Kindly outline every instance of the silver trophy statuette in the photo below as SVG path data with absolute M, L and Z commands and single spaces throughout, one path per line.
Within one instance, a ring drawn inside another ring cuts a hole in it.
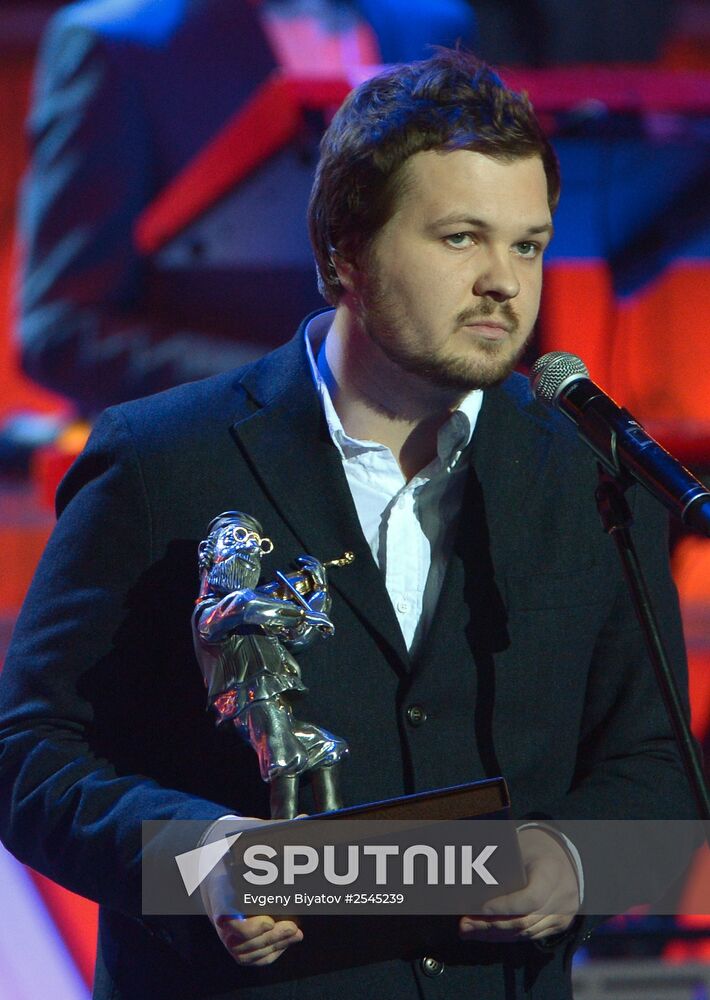
M 270 784 L 271 817 L 275 819 L 294 818 L 298 813 L 299 775 L 311 772 L 316 808 L 322 812 L 341 808 L 337 766 L 348 751 L 347 742 L 322 728 L 294 717 L 291 701 L 297 693 L 306 691 L 294 653 L 301 651 L 321 637 L 333 636 L 334 627 L 328 616 L 331 602 L 327 586 L 325 565 L 307 554 L 297 558 L 298 570 L 289 574 L 277 571 L 273 582 L 259 585 L 262 556 L 274 550 L 271 541 L 263 536 L 261 525 L 249 515 L 232 510 L 215 517 L 199 547 L 200 590 L 192 620 L 194 648 L 208 691 L 208 703 L 218 713 L 218 722 L 231 721 L 256 751 L 262 779 Z M 327 565 L 345 565 L 353 560 L 351 552 Z

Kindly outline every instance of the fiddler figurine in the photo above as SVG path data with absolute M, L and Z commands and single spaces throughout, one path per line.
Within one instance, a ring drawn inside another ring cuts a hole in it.
M 294 693 L 306 691 L 298 663 L 292 654 L 309 646 L 318 636 L 329 637 L 335 630 L 328 616 L 331 602 L 327 586 L 325 565 L 306 554 L 297 558 L 298 571 L 290 576 L 277 571 L 276 581 L 258 587 L 262 556 L 274 550 L 271 540 L 263 536 L 261 525 L 250 515 L 230 510 L 213 519 L 199 548 L 200 590 L 192 620 L 195 651 L 208 691 L 208 703 L 218 712 L 218 722 L 231 721 L 257 753 L 262 779 L 270 784 L 271 818 L 294 818 L 298 813 L 299 775 L 310 771 L 317 811 L 331 811 L 341 807 L 337 766 L 348 750 L 346 742 L 322 728 L 294 717 L 291 702 Z M 353 560 L 348 552 L 342 559 L 326 565 L 343 565 Z

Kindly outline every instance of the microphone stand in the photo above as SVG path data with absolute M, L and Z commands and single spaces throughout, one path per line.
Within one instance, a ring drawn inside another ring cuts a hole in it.
M 599 483 L 595 494 L 598 508 L 604 529 L 615 541 L 636 613 L 643 632 L 646 646 L 676 739 L 686 775 L 697 805 L 699 815 L 703 823 L 706 840 L 710 846 L 710 799 L 701 761 L 683 707 L 678 686 L 670 666 L 659 630 L 646 583 L 629 529 L 633 519 L 630 508 L 624 495 L 625 490 L 635 481 L 622 472 L 612 475 L 598 463 Z

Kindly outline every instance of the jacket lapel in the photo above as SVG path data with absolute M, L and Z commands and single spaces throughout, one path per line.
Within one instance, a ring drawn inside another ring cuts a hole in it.
M 502 385 L 487 392 L 472 443 L 472 473 L 480 483 L 488 529 L 495 556 L 507 565 L 511 559 L 524 568 L 527 564 L 526 551 L 527 524 L 531 495 L 542 482 L 551 444 L 550 415 L 532 396 L 527 379 L 515 374 Z M 466 523 L 461 523 L 459 531 L 466 531 Z
M 422 669 L 425 661 L 438 659 L 450 649 L 453 635 L 465 630 L 471 647 L 491 652 L 502 650 L 508 643 L 505 603 L 505 574 L 508 566 L 527 567 L 525 545 L 529 498 L 542 478 L 548 458 L 551 438 L 547 413 L 533 400 L 526 380 L 514 375 L 501 386 L 487 391 L 468 452 L 469 474 L 453 550 L 450 556 L 434 618 L 428 635 L 424 638 L 417 660 Z
M 305 551 L 325 560 L 339 557 L 347 550 L 354 552 L 355 560 L 351 567 L 330 574 L 329 583 L 348 602 L 368 628 L 378 635 L 381 645 L 390 650 L 400 671 L 407 669 L 409 658 L 382 576 L 364 539 L 338 451 L 332 443 L 314 384 L 304 343 L 305 322 L 294 339 L 249 370 L 241 383 L 256 407 L 253 412 L 233 425 L 233 434 L 274 507 Z

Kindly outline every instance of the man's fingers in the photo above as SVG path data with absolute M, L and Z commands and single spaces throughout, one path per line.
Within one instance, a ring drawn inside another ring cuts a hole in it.
M 495 897 L 487 901 L 482 908 L 482 918 L 497 917 L 523 916 L 538 912 L 542 910 L 551 897 L 554 887 L 546 872 L 535 868 L 530 873 L 529 882 L 525 887 L 509 894 Z
M 543 915 L 538 915 L 539 919 L 535 923 L 528 927 L 525 933 L 526 938 L 532 941 L 539 940 L 543 940 L 552 936 L 562 933 L 568 929 L 574 920 L 573 916 L 562 914 L 547 914 Z
M 243 965 L 260 965 L 269 964 L 277 959 L 287 947 L 303 940 L 303 933 L 294 921 L 288 920 L 275 921 L 272 917 L 264 916 L 244 918 L 220 918 L 217 922 L 218 932 L 222 942 L 235 960 Z
M 525 915 L 527 916 L 503 919 L 499 918 L 484 918 L 477 916 L 464 916 L 459 923 L 459 935 L 462 940 L 472 940 L 492 942 L 503 942 L 521 939 L 532 925 L 538 921 L 540 915 Z
M 246 941 L 241 940 L 237 934 L 227 935 L 226 943 L 241 955 L 251 955 L 266 948 L 277 946 L 285 947 L 292 943 L 296 936 L 302 933 L 296 925 L 289 921 L 283 921 L 276 924 L 274 928 Z
M 550 914 L 532 913 L 522 917 L 504 918 L 473 916 L 464 916 L 459 923 L 459 935 L 462 940 L 471 940 L 501 943 L 516 940 L 542 940 L 566 931 L 575 917 L 562 914 Z
M 522 889 L 507 895 L 495 897 L 486 902 L 482 909 L 481 919 L 501 917 L 521 917 L 538 912 L 542 909 L 550 897 L 550 887 L 546 878 L 534 873 L 527 886 Z
M 293 944 L 298 943 L 303 939 L 302 931 L 298 930 L 287 938 L 264 947 L 244 954 L 235 955 L 236 960 L 245 965 L 256 966 L 260 966 L 270 964 L 275 961 L 289 947 Z
M 241 941 L 249 941 L 274 928 L 276 922 L 272 917 L 265 915 L 253 916 L 255 917 L 227 916 L 220 916 L 215 923 L 220 931 L 240 938 Z
M 574 918 L 566 915 L 531 914 L 526 917 L 512 920 L 485 920 L 469 917 L 463 917 L 459 923 L 459 937 L 465 941 L 475 941 L 493 943 L 505 943 L 519 941 L 541 941 L 566 931 Z
M 464 916 L 461 921 L 461 929 L 487 933 L 495 931 L 511 931 L 520 932 L 528 929 L 540 919 L 540 914 L 527 914 L 522 916 L 500 917 Z
M 240 943 L 239 939 L 233 936 L 227 938 L 225 943 L 228 948 L 236 957 L 247 960 L 252 964 L 264 957 L 275 953 L 279 954 L 292 944 L 303 939 L 303 933 L 293 924 L 289 930 L 277 928 L 265 935 L 261 935 L 257 938 L 247 942 Z

